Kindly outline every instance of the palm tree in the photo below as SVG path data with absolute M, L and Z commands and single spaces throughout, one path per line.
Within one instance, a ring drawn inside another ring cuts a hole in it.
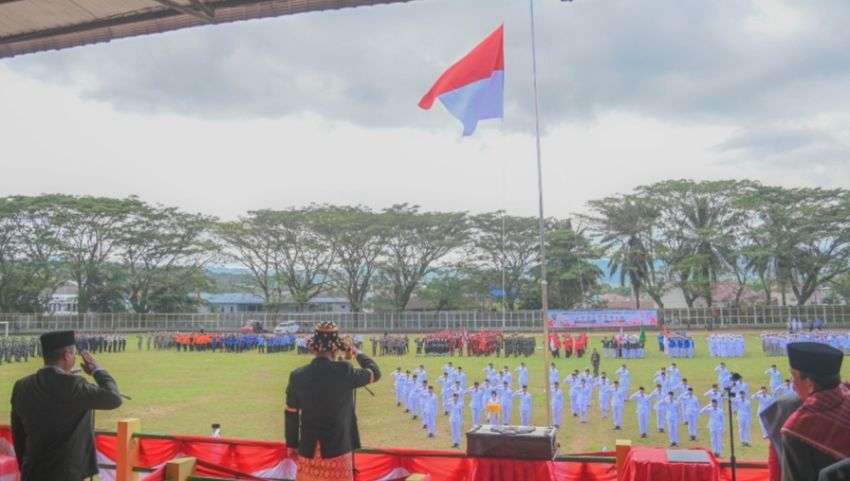
M 655 209 L 637 196 L 628 195 L 605 198 L 588 203 L 594 214 L 583 218 L 589 223 L 590 229 L 596 236 L 600 246 L 608 257 L 608 266 L 611 272 L 619 272 L 619 283 L 624 286 L 627 280 L 635 297 L 635 307 L 639 309 L 642 288 L 650 273 L 654 260 L 647 245 L 653 223 L 657 216 Z

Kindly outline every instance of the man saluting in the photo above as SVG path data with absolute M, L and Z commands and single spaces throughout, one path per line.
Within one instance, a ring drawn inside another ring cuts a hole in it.
M 13 389 L 11 418 L 15 452 L 23 481 L 78 481 L 98 474 L 94 440 L 92 409 L 108 410 L 118 408 L 122 403 L 116 382 L 95 360 L 87 351 L 79 352 L 83 359 L 82 369 L 94 378 L 97 384 L 88 383 L 83 377 L 71 374 L 77 354 L 74 331 L 58 331 L 44 334 L 40 338 L 44 363 L 44 367 L 33 374 L 17 381 Z
M 297 481 L 338 480 L 353 480 L 353 461 L 352 450 L 361 447 L 354 407 L 354 389 L 378 381 L 381 375 L 378 365 L 370 358 L 339 338 L 337 326 L 332 322 L 324 322 L 317 325 L 307 348 L 316 356 L 309 364 L 291 372 L 286 390 L 285 436 L 290 457 L 297 460 Z M 342 351 L 347 359 L 355 358 L 362 368 L 355 368 L 349 362 L 337 361 L 337 355 Z

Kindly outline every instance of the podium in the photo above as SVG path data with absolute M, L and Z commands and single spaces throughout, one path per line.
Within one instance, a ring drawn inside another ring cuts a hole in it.
M 558 445 L 556 441 L 557 429 L 548 427 L 514 426 L 498 426 L 485 424 L 475 426 L 467 432 L 467 455 L 471 457 L 493 457 L 515 459 L 542 460 L 552 460 L 557 455 Z
M 626 458 L 622 481 L 676 481 L 680 480 L 697 481 L 720 481 L 721 477 L 720 465 L 715 457 L 703 449 L 672 449 L 633 447 Z

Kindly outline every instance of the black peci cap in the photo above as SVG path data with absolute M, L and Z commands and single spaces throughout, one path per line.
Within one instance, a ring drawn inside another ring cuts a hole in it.
M 819 375 L 839 375 L 844 355 L 842 351 L 825 344 L 810 342 L 796 342 L 787 344 L 787 349 L 790 367 L 810 374 Z
M 40 340 L 42 348 L 42 352 L 46 353 L 54 350 L 70 346 L 75 345 L 75 333 L 71 330 L 66 331 L 56 331 L 45 333 L 40 336 Z

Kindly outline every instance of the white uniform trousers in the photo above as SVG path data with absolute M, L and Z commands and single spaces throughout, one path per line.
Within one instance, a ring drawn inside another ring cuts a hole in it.
M 738 425 L 740 438 L 742 443 L 750 444 L 750 434 L 751 430 L 752 418 L 750 417 L 745 418 L 741 419 L 739 416 L 738 421 Z
M 710 430 L 710 434 L 711 440 L 712 450 L 715 455 L 719 457 L 722 452 L 722 439 L 724 431 L 722 430 Z
M 460 417 L 454 418 L 456 417 L 450 417 L 450 425 L 451 433 L 453 444 L 460 444 L 461 440 L 461 434 L 462 420 Z
M 695 438 L 697 435 L 699 415 L 699 412 L 695 412 L 693 413 L 689 413 L 684 416 L 688 424 L 688 431 L 690 436 Z
M 661 430 L 665 428 L 666 422 L 666 411 L 663 409 L 656 409 L 655 411 L 657 419 L 657 429 Z
M 674 443 L 679 444 L 679 418 L 674 418 L 668 417 L 667 422 L 668 436 L 671 444 Z
M 622 426 L 622 416 L 624 405 L 612 405 L 613 414 L 613 418 L 614 426 Z
M 639 429 L 640 434 L 647 434 L 648 430 L 648 425 L 650 414 L 649 412 L 637 413 Z

